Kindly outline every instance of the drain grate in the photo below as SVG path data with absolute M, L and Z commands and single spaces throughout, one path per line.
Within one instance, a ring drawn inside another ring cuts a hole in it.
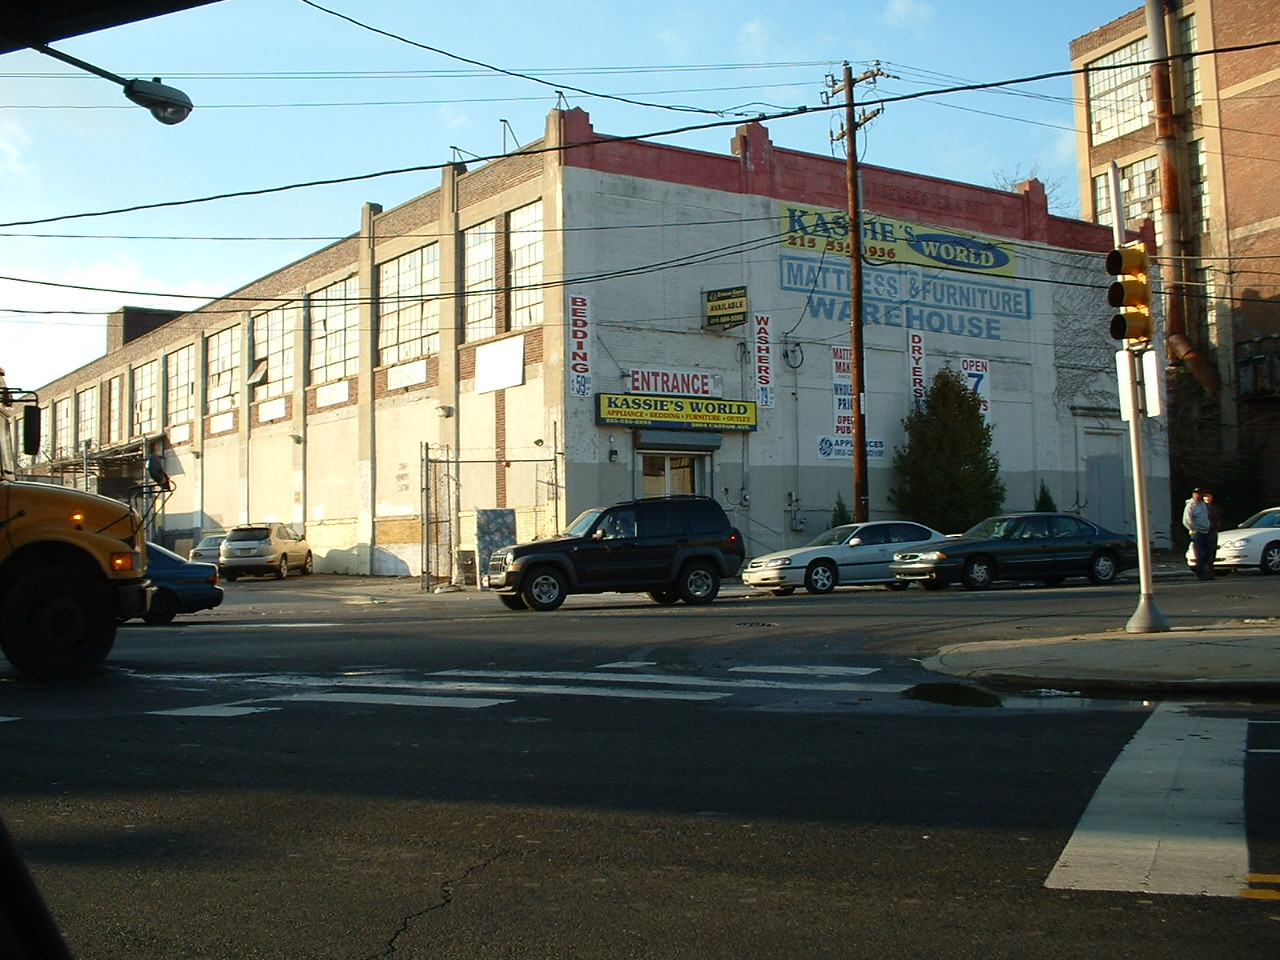
M 741 627 L 750 627 L 773 628 L 779 627 L 781 625 L 775 622 L 761 621 L 750 621 L 746 622 L 740 622 L 734 625 Z

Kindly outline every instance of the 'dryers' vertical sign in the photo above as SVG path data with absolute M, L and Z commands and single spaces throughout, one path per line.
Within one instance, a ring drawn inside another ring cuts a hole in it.
M 591 304 L 588 296 L 571 293 L 568 297 L 569 322 L 568 327 L 568 391 L 571 396 L 591 397 L 592 387 L 590 352 Z

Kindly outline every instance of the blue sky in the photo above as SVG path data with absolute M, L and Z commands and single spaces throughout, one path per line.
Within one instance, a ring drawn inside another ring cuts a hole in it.
M 856 74 L 878 60 L 890 77 L 859 89 L 860 101 L 1068 70 L 1070 40 L 1141 5 L 1097 0 L 1042 5 L 992 0 L 965 4 L 928 0 L 849 0 L 827 4 L 774 0 L 620 3 L 614 0 L 474 1 L 464 4 L 409 0 L 314 0 L 319 6 L 456 58 L 364 29 L 302 0 L 221 0 L 208 6 L 53 44 L 57 49 L 125 77 L 160 77 L 189 94 L 197 110 L 180 126 L 159 125 L 110 83 L 28 50 L 0 56 L 0 224 L 63 218 L 29 226 L 0 226 L 0 277 L 68 285 L 60 288 L 0 278 L 1 363 L 12 386 L 37 387 L 103 355 L 106 313 L 123 304 L 184 306 L 236 288 L 358 229 L 361 204 L 370 200 L 389 208 L 439 185 L 431 171 L 132 213 L 68 218 L 73 215 L 441 163 L 456 157 L 496 155 L 539 137 L 558 98 L 588 111 L 598 132 L 632 135 L 729 120 L 729 125 L 665 137 L 671 144 L 726 153 L 735 122 L 820 102 L 825 78 L 849 59 Z M 1057 212 L 1076 215 L 1071 80 L 1064 78 L 992 91 L 925 97 L 889 105 L 859 136 L 863 162 L 983 185 L 1035 171 L 1056 191 Z M 833 113 L 767 121 L 775 144 L 832 156 Z M 510 77 L 465 59 L 536 78 Z

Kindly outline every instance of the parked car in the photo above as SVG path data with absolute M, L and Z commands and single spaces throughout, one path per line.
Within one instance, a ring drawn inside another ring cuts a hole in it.
M 588 510 L 579 515 L 561 536 L 502 548 L 492 554 L 484 582 L 510 610 L 550 611 L 559 608 L 569 594 L 645 591 L 658 603 L 709 604 L 718 594 L 722 579 L 737 574 L 745 555 L 743 540 L 715 499 L 695 495 L 641 499 Z
M 890 570 L 901 580 L 918 582 L 924 589 L 938 589 L 957 581 L 970 590 L 984 590 L 997 580 L 1035 580 L 1050 586 L 1060 585 L 1067 576 L 1082 576 L 1097 584 L 1111 583 L 1121 571 L 1138 566 L 1137 545 L 1134 539 L 1108 530 L 1080 517 L 1059 512 L 998 515 L 981 521 L 957 538 L 896 553 Z
M 800 586 L 812 594 L 827 594 L 838 586 L 862 584 L 885 584 L 894 589 L 904 589 L 908 583 L 895 578 L 889 567 L 895 552 L 906 545 L 945 539 L 945 535 L 928 527 L 908 521 L 877 521 L 858 524 L 845 524 L 827 530 L 804 546 L 775 552 L 750 560 L 743 575 L 745 584 L 783 596 L 790 595 Z
M 220 546 L 226 535 L 216 535 L 202 538 L 189 552 L 188 559 L 197 562 L 218 563 Z
M 312 574 L 313 558 L 311 547 L 302 535 L 289 525 L 276 522 L 238 525 L 230 529 L 220 547 L 219 569 L 225 580 L 234 581 L 242 574 L 272 575 L 277 579 L 284 579 L 292 569 L 307 575 Z
M 223 590 L 217 585 L 218 569 L 213 563 L 192 562 L 158 544 L 148 542 L 146 574 L 154 587 L 149 608 L 142 618 L 147 623 L 153 625 L 168 624 L 178 613 L 191 613 L 219 606 L 223 600 Z
M 1224 572 L 1236 569 L 1258 568 L 1263 574 L 1280 574 L 1280 507 L 1272 507 L 1261 511 L 1246 520 L 1236 528 L 1218 532 L 1214 568 Z M 1189 565 L 1194 565 L 1193 551 L 1189 545 L 1186 556 Z

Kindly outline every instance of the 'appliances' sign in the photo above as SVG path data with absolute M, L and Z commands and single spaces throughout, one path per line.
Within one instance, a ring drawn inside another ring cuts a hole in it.
M 723 400 L 694 397 L 600 393 L 596 395 L 597 409 L 596 421 L 600 424 L 635 428 L 654 427 L 719 431 L 755 431 L 757 427 L 757 405 L 752 401 Z

